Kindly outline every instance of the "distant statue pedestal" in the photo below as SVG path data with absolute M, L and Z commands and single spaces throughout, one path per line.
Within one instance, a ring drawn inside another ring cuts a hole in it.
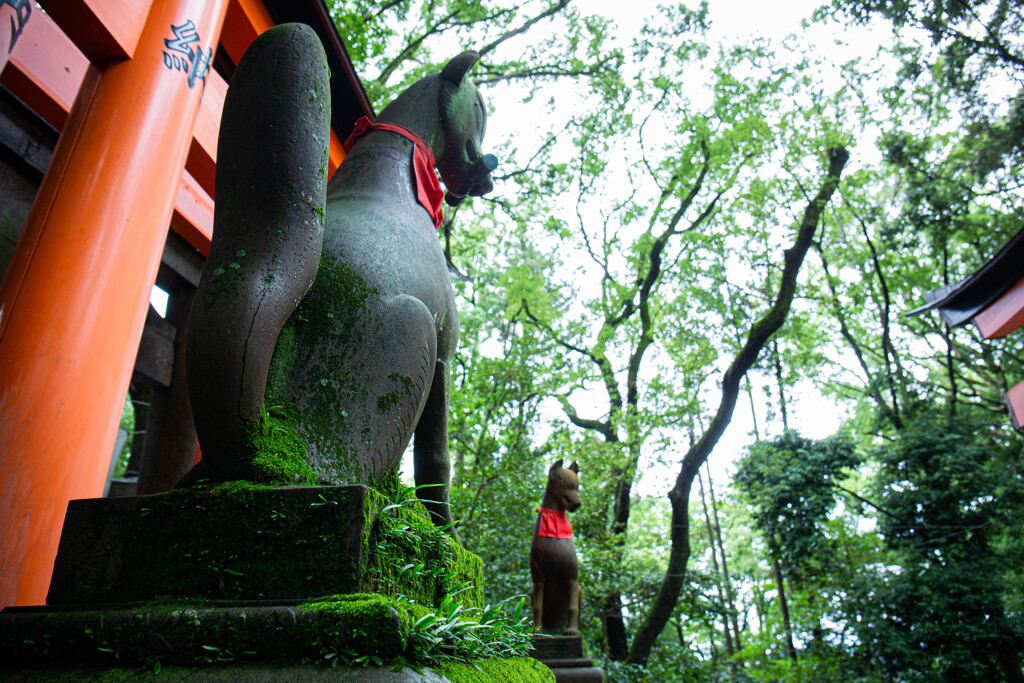
M 550 668 L 554 674 L 557 683 L 603 683 L 605 679 L 603 669 L 594 666 L 593 660 L 584 657 L 581 636 L 548 635 L 538 634 L 533 637 L 533 648 L 530 655 Z

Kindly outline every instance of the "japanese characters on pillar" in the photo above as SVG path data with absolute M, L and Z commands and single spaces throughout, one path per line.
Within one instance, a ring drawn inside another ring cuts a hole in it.
M 32 13 L 32 2 L 29 0 L 0 0 L 0 10 L 4 5 L 11 7 L 14 12 L 10 19 L 10 39 L 8 45 L 8 54 L 12 51 L 18 39 L 21 35 Z
M 5 473 L 0 485 L 0 605 L 37 604 L 44 602 L 68 500 L 102 496 L 122 407 L 184 166 L 192 140 L 197 114 L 229 0 L 155 0 L 144 17 L 140 12 L 129 59 L 99 59 L 90 67 L 72 109 L 0 287 L 0 467 Z M 4 17 L 15 7 L 11 22 L 12 40 L 33 17 L 33 3 L 3 0 Z M 66 35 L 88 41 L 81 28 L 53 17 Z M 83 3 L 75 9 L 88 11 L 91 7 Z
M 200 38 L 192 21 L 188 20 L 183 24 L 170 26 L 174 35 L 174 39 L 164 39 L 165 50 L 162 52 L 164 64 L 167 68 L 186 72 L 189 88 L 194 88 L 197 82 L 201 80 L 205 86 L 205 79 L 211 64 L 213 52 L 209 46 L 205 52 L 199 44 Z M 196 50 L 189 46 L 193 43 L 197 43 Z

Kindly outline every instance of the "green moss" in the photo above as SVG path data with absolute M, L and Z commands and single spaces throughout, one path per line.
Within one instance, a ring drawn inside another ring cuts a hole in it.
M 330 596 L 302 604 L 298 609 L 316 613 L 315 639 L 324 654 L 346 650 L 354 654 L 371 654 L 383 658 L 392 658 L 400 655 L 407 650 L 410 618 L 407 610 L 399 601 L 377 594 L 349 594 Z
M 467 551 L 447 532 L 435 526 L 421 503 L 411 499 L 396 504 L 394 497 L 389 498 L 375 492 L 381 512 L 373 535 L 376 541 L 369 555 L 369 568 L 374 579 L 373 586 L 376 591 L 391 595 L 402 595 L 417 604 L 431 606 L 439 605 L 445 596 L 458 594 L 460 602 L 469 607 L 481 607 L 484 601 L 482 586 L 482 563 L 479 557 Z
M 293 419 L 268 413 L 267 412 L 261 421 L 248 425 L 247 439 L 250 450 L 249 465 L 252 471 L 251 478 L 260 483 L 286 485 L 294 484 L 313 485 L 317 483 L 317 477 L 306 461 L 309 446 L 296 432 Z
M 367 299 L 377 292 L 344 259 L 325 252 L 320 262 L 317 275 L 309 291 L 284 326 L 272 358 L 265 397 L 266 405 L 281 405 L 290 413 L 302 417 L 296 421 L 297 434 L 313 447 L 323 464 L 316 466 L 319 475 L 334 483 L 359 483 L 364 477 L 362 465 L 354 460 L 352 442 L 360 436 L 347 417 L 355 401 L 367 401 L 361 378 L 355 375 L 352 366 L 352 351 L 363 343 Z
M 382 508 L 391 503 L 398 500 L 403 487 L 400 477 L 399 466 L 397 464 L 378 477 L 371 476 L 368 485 L 378 494 L 377 499 L 379 504 Z
M 400 403 L 401 397 L 397 390 L 392 390 L 378 396 L 376 409 L 378 413 L 384 413 Z
M 296 343 L 296 330 L 294 325 L 285 325 L 279 334 L 274 353 L 269 366 L 265 392 L 265 405 L 274 406 L 283 404 L 286 384 L 292 373 L 297 354 Z
M 447 662 L 437 667 L 452 683 L 503 683 L 507 681 L 515 681 L 519 683 L 552 683 L 556 680 L 551 669 L 532 658 L 478 660 L 472 663 Z
M 416 389 L 415 381 L 408 375 L 403 375 L 397 372 L 393 372 L 388 375 L 389 379 L 397 381 L 401 383 L 408 394 L 413 394 Z

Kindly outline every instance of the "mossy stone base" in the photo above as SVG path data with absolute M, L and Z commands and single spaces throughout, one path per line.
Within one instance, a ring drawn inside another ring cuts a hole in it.
M 47 602 L 56 606 L 146 602 L 163 598 L 180 599 L 303 601 L 315 596 L 357 593 L 404 594 L 424 605 L 437 604 L 445 593 L 468 583 L 478 588 L 461 597 L 469 607 L 482 600 L 480 559 L 464 550 L 413 510 L 385 504 L 378 494 L 365 486 L 295 487 L 271 488 L 236 482 L 212 488 L 194 488 L 147 496 L 78 500 L 69 503 Z
M 319 661 L 331 653 L 356 652 L 385 660 L 406 655 L 410 616 L 396 601 L 377 595 L 351 595 L 331 603 L 337 609 L 321 610 L 309 605 L 222 604 L 215 606 L 180 604 L 142 605 L 112 609 L 86 608 L 56 610 L 42 607 L 7 608 L 0 613 L 0 661 L 24 663 L 83 663 L 104 664 L 133 663 L 144 666 L 158 662 L 180 664 L 222 663 L 238 660 L 298 660 Z
M 45 666 L 10 669 L 1 668 L 5 683 L 77 683 L 83 681 L 94 683 L 124 683 L 128 681 L 143 683 L 295 683 L 472 683 L 553 683 L 555 679 L 546 667 L 533 668 L 529 659 L 495 659 L 441 668 L 379 667 L 344 667 L 332 668 L 311 663 L 287 663 L 229 664 L 205 667 L 166 666 L 157 673 L 151 669 L 140 670 L 120 667 L 67 667 Z
M 260 663 L 256 664 L 229 664 L 205 667 L 166 666 L 157 671 L 150 669 L 138 670 L 120 667 L 65 667 L 49 666 L 23 667 L 7 670 L 1 669 L 6 683 L 76 683 L 80 682 L 101 683 L 125 683 L 129 681 L 143 683 L 327 683 L 455 683 L 432 669 L 397 668 L 332 668 L 310 663 Z M 480 678 L 479 681 L 499 681 L 499 678 Z
M 125 680 L 194 681 L 347 681 L 371 683 L 461 683 L 514 680 L 529 683 L 551 683 L 551 671 L 530 658 L 478 660 L 471 663 L 450 662 L 429 668 L 406 665 L 411 655 L 409 629 L 415 615 L 405 603 L 378 595 L 348 595 L 297 605 L 246 604 L 242 603 L 135 605 L 113 609 L 83 608 L 10 607 L 0 612 L 0 678 L 6 681 L 121 681 Z M 344 665 L 356 661 L 370 662 L 370 666 Z

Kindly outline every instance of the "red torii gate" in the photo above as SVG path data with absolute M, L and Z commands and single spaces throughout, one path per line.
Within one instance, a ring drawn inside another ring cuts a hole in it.
M 345 158 L 341 143 L 359 116 L 373 113 L 322 0 L 48 0 L 40 12 L 30 0 L 1 0 L 0 35 L 10 14 L 10 34 L 0 36 L 0 84 L 61 134 L 0 286 L 0 554 L 0 605 L 44 603 L 68 500 L 103 495 L 118 425 L 169 227 L 203 254 L 208 252 L 212 226 L 217 134 L 227 83 L 213 66 L 219 50 L 234 64 L 257 35 L 277 23 L 299 20 L 312 25 L 324 42 L 332 72 L 333 129 L 330 144 L 330 172 Z

